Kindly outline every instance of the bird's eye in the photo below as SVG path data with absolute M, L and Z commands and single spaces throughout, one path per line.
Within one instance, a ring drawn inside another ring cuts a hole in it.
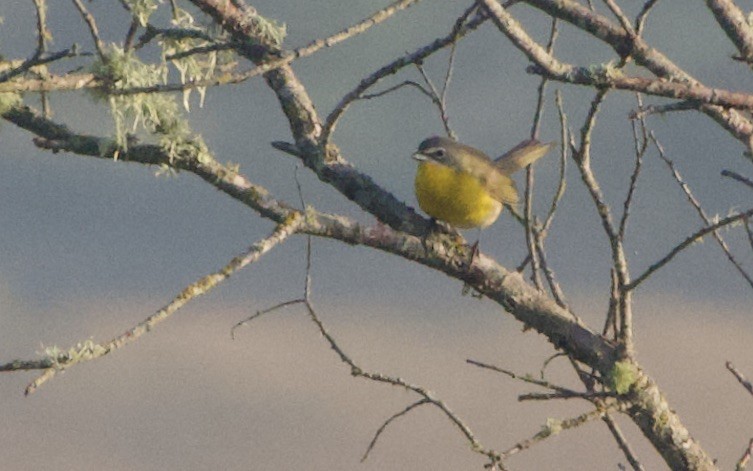
M 441 158 L 445 157 L 446 153 L 445 149 L 441 148 L 437 148 L 433 153 L 433 156 L 437 158 Z

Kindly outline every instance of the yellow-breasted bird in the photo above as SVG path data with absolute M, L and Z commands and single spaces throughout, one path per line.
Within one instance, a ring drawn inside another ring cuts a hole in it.
M 518 194 L 510 174 L 529 165 L 547 153 L 554 145 L 541 143 L 535 140 L 525 140 L 497 160 L 493 160 L 480 150 L 443 137 L 431 137 L 422 142 L 413 156 L 419 163 L 415 179 L 415 190 L 420 208 L 430 216 L 459 228 L 484 228 L 495 222 L 502 210 L 504 204 L 515 205 L 518 201 Z

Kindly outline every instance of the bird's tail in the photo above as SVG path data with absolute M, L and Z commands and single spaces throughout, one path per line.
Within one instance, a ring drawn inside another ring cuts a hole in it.
M 542 143 L 534 139 L 530 139 L 522 142 L 500 157 L 495 160 L 495 165 L 503 172 L 509 175 L 533 163 L 544 155 L 556 144 L 552 143 Z

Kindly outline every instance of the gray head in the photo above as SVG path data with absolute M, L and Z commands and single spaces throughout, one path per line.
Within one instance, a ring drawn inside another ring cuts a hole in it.
M 426 139 L 420 143 L 417 151 L 413 155 L 414 158 L 421 161 L 432 161 L 462 170 L 467 171 L 471 162 L 482 163 L 486 168 L 486 164 L 491 162 L 488 156 L 482 152 L 472 147 L 457 142 L 449 138 L 435 136 Z

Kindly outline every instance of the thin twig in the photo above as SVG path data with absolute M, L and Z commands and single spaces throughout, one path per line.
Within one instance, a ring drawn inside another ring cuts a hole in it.
M 743 471 L 747 466 L 753 454 L 753 438 L 751 438 L 747 448 L 741 457 L 738 461 L 735 468 L 736 471 Z
M 556 352 L 551 355 L 543 362 L 539 372 L 540 379 L 544 379 L 546 376 L 546 371 L 550 364 L 556 359 L 566 357 L 572 361 L 567 355 L 566 353 L 562 352 Z
M 585 8 L 576 1 L 527 0 L 527 3 L 551 15 L 560 18 L 576 27 L 585 31 L 610 46 L 622 57 L 627 49 L 637 64 L 646 68 L 659 78 L 645 81 L 633 77 L 627 78 L 621 73 L 611 74 L 612 67 L 607 63 L 604 68 L 592 67 L 573 68 L 549 61 L 546 57 L 540 63 L 535 56 L 530 59 L 540 67 L 555 75 L 560 80 L 576 83 L 582 80 L 591 86 L 612 87 L 672 97 L 678 99 L 696 99 L 706 103 L 716 102 L 723 106 L 703 105 L 699 109 L 713 119 L 733 136 L 747 146 L 753 131 L 753 122 L 740 112 L 736 111 L 731 103 L 739 100 L 746 101 L 742 93 L 734 97 L 726 92 L 706 86 L 675 64 L 666 56 L 652 47 L 640 36 L 631 36 L 625 32 L 623 28 L 601 15 Z M 660 82 L 667 84 L 682 84 L 677 88 L 663 86 Z M 522 45 L 517 46 L 525 53 L 530 53 Z M 529 70 L 540 74 L 540 69 L 536 67 Z M 750 104 L 753 104 L 753 96 L 749 94 Z M 723 105 L 723 101 L 728 101 L 730 106 Z
M 71 0 L 79 11 L 83 19 L 87 25 L 93 40 L 96 49 L 100 59 L 105 60 L 106 56 L 104 44 L 100 38 L 98 28 L 95 20 L 81 1 L 82 0 Z
M 315 40 L 303 47 L 284 53 L 281 58 L 262 63 L 244 72 L 233 74 L 225 74 L 212 78 L 189 81 L 184 83 L 156 85 L 150 86 L 108 90 L 108 93 L 116 95 L 126 95 L 148 93 L 156 93 L 177 92 L 197 88 L 236 84 L 285 66 L 300 58 L 307 57 L 326 47 L 331 47 L 343 41 L 360 34 L 391 17 L 396 12 L 406 8 L 421 0 L 400 0 L 351 26 L 326 38 Z M 153 28 L 149 31 L 157 31 L 159 35 L 173 30 L 156 30 Z M 150 38 L 154 37 L 154 33 L 152 32 Z M 198 34 L 192 30 L 191 34 Z
M 478 28 L 487 19 L 482 16 L 478 16 L 472 20 L 464 24 L 462 28 L 454 30 L 444 37 L 436 40 L 430 44 L 397 59 L 384 66 L 360 81 L 356 88 L 346 94 L 335 107 L 326 118 L 322 133 L 322 142 L 327 142 L 331 134 L 334 130 L 340 118 L 353 102 L 359 98 L 368 89 L 386 77 L 396 73 L 401 69 L 409 65 L 419 63 L 435 52 L 456 42 L 461 38 Z
M 555 93 L 555 101 L 558 111 L 560 122 L 560 159 L 558 185 L 557 189 L 553 198 L 548 212 L 541 229 L 544 232 L 548 232 L 559 204 L 564 196 L 566 188 L 566 173 L 567 163 L 568 141 L 569 132 L 567 115 L 564 111 L 561 94 L 558 89 Z
M 658 2 L 658 0 L 647 0 L 644 4 L 641 10 L 638 14 L 635 21 L 635 28 L 637 35 L 641 35 L 645 26 L 648 16 L 651 10 Z
M 625 290 L 631 291 L 636 288 L 656 271 L 664 266 L 683 250 L 692 245 L 711 233 L 717 230 L 745 219 L 753 216 L 753 208 L 742 213 L 738 213 L 720 220 L 714 224 L 705 227 L 699 230 L 685 239 L 672 249 L 669 253 L 653 264 L 641 275 L 634 279 L 632 282 L 625 286 Z
M 139 22 L 136 18 L 132 19 L 132 20 L 123 43 L 123 48 L 124 52 L 128 52 L 132 49 L 135 38 L 136 33 L 139 27 Z
M 632 317 L 631 294 L 629 290 L 623 289 L 630 283 L 630 277 L 623 242 L 620 238 L 612 220 L 611 212 L 590 165 L 591 155 L 591 139 L 600 107 L 608 92 L 608 89 L 600 89 L 592 101 L 587 117 L 581 129 L 581 140 L 579 149 L 571 142 L 572 156 L 577 165 L 581 178 L 589 193 L 599 216 L 604 230 L 610 245 L 613 268 L 617 276 L 619 297 L 617 304 L 616 317 L 620 326 L 618 337 L 626 355 L 630 356 L 633 350 L 632 331 Z
M 559 386 L 547 381 L 533 378 L 530 374 L 521 375 L 513 372 L 493 365 L 470 359 L 466 359 L 466 363 L 485 369 L 504 374 L 513 379 L 519 380 L 526 383 L 546 388 L 568 397 L 581 397 L 583 393 Z
M 630 209 L 637 186 L 637 182 L 642 166 L 644 156 L 648 148 L 649 142 L 646 126 L 645 119 L 642 115 L 637 120 L 640 125 L 640 137 L 636 128 L 636 119 L 631 122 L 632 126 L 635 158 L 634 168 L 630 178 L 629 188 L 623 204 L 623 213 L 619 224 L 618 235 L 619 239 L 624 243 L 627 224 L 630 213 Z M 642 109 L 642 99 L 640 94 L 637 94 L 638 110 Z
M 750 179 L 736 172 L 729 170 L 724 169 L 721 173 L 722 176 L 730 178 L 739 182 L 753 189 L 753 180 Z
M 617 314 L 619 306 L 620 293 L 620 289 L 615 269 L 613 266 L 610 272 L 610 292 L 609 303 L 602 334 L 606 336 L 611 328 L 613 340 L 617 340 L 619 331 L 617 323 Z
M 744 227 L 746 231 L 751 249 L 753 252 L 753 223 L 751 222 L 751 218 L 744 218 Z
M 538 139 L 539 135 L 540 125 L 543 112 L 545 95 L 545 91 L 548 80 L 546 77 L 542 77 L 539 84 L 537 92 L 537 103 L 535 109 L 535 113 L 531 130 L 531 139 Z M 555 43 L 559 33 L 558 26 L 558 20 L 553 17 L 551 24 L 549 38 L 546 49 L 549 54 L 553 53 Z
M 673 161 L 668 158 L 662 146 L 657 139 L 653 131 L 650 131 L 650 139 L 658 151 L 660 157 L 668 167 L 673 177 L 685 194 L 688 201 L 694 208 L 700 217 L 707 225 L 711 224 L 711 220 L 707 215 L 701 204 L 693 194 L 688 184 L 682 178 Z M 732 254 L 730 249 L 719 231 L 714 231 L 712 235 L 725 254 L 728 260 L 745 280 L 752 289 L 753 287 L 753 279 L 745 270 Z
M 534 220 L 532 207 L 533 205 L 533 197 L 532 190 L 534 182 L 534 173 L 533 166 L 528 166 L 526 170 L 526 187 L 524 195 L 524 214 L 526 241 L 531 263 L 531 274 L 530 278 L 534 285 L 539 291 L 543 291 L 543 287 L 540 272 L 542 263 L 539 256 L 544 252 L 537 250 L 536 238 L 534 234 Z
M 29 86 L 25 84 L 34 83 L 54 83 L 54 76 L 45 74 L 44 78 L 34 79 L 27 79 L 9 82 L 11 79 L 24 73 L 30 70 L 33 72 L 33 68 L 57 61 L 62 59 L 89 55 L 86 53 L 81 53 L 74 47 L 57 52 L 43 55 L 42 57 L 32 57 L 24 61 L 17 66 L 9 69 L 0 74 L 0 93 L 7 92 L 40 91 L 44 90 L 43 86 L 39 87 Z
M 557 279 L 553 269 L 549 265 L 546 255 L 545 242 L 545 232 L 539 229 L 541 226 L 536 219 L 533 230 L 533 233 L 535 245 L 540 265 L 541 272 L 543 273 L 551 292 L 553 298 L 557 304 L 572 314 L 574 318 L 580 321 L 580 319 L 568 305 L 566 301 L 564 293 Z
M 46 22 L 46 12 L 47 6 L 44 0 L 33 0 L 35 6 L 37 18 L 37 47 L 33 57 L 39 59 L 46 51 L 46 43 L 50 36 L 49 30 L 47 29 Z
M 740 384 L 753 396 L 753 384 L 738 370 L 733 366 L 731 362 L 727 361 L 725 365 L 728 370 L 732 373 Z
M 453 140 L 457 140 L 456 134 L 452 129 L 449 123 L 449 114 L 447 110 L 447 95 L 449 90 L 449 86 L 452 79 L 457 49 L 457 39 L 459 39 L 459 33 L 470 16 L 479 7 L 473 2 L 456 21 L 453 29 L 456 39 L 451 45 L 445 77 L 441 92 L 439 96 L 439 106 L 443 125 L 448 136 Z
M 609 413 L 605 413 L 602 418 L 602 419 L 606 424 L 615 440 L 627 459 L 634 471 L 644 471 L 645 469 L 637 458 L 635 452 L 632 448 L 618 425 Z
M 359 99 L 369 99 L 378 98 L 384 96 L 397 90 L 404 87 L 413 87 L 419 90 L 423 94 L 433 101 L 437 99 L 430 90 L 428 90 L 422 85 L 414 81 L 408 80 L 405 81 L 385 89 L 378 92 L 367 94 L 362 95 Z
M 451 81 L 453 72 L 457 48 L 457 43 L 453 43 L 450 48 L 450 54 L 448 60 L 447 69 L 443 86 L 440 98 L 441 108 L 441 118 L 448 136 L 457 141 L 457 137 L 455 133 L 452 129 L 449 123 L 449 114 L 447 110 L 447 96 L 449 89 L 449 85 Z
M 444 99 L 446 88 L 443 87 L 442 92 L 439 92 L 436 86 L 426 72 L 422 64 L 417 62 L 415 65 L 425 83 L 429 90 L 427 90 L 432 101 L 437 107 L 439 111 L 441 120 L 448 136 L 450 139 L 457 141 L 457 136 L 451 128 L 449 124 L 449 117 Z M 447 73 L 450 74 L 449 69 L 454 61 L 455 43 L 451 47 L 451 55 Z
M 546 236 L 546 232 L 539 232 L 535 234 L 533 211 L 533 192 L 535 176 L 534 166 L 527 166 L 526 171 L 526 183 L 524 193 L 524 223 L 527 247 L 531 262 L 531 280 L 538 289 L 543 291 L 540 269 L 547 263 L 539 258 L 545 255 L 543 247 L 539 246 L 538 238 L 542 244 Z M 543 76 L 537 89 L 537 98 L 531 130 L 531 139 L 538 139 L 545 101 L 546 86 L 549 80 Z M 551 54 L 558 34 L 557 20 L 553 18 L 547 48 L 547 52 Z
M 468 426 L 441 400 L 434 397 L 432 393 L 420 386 L 412 384 L 402 379 L 364 370 L 353 361 L 350 357 L 339 345 L 322 323 L 310 299 L 307 296 L 305 304 L 310 317 L 328 343 L 331 349 L 337 354 L 341 361 L 350 367 L 351 373 L 354 377 L 362 377 L 369 380 L 388 384 L 406 389 L 415 393 L 429 403 L 440 409 L 443 413 L 463 435 L 470 444 L 472 449 L 476 452 L 486 456 L 495 463 L 500 461 L 499 454 L 482 446 Z
M 286 224 L 279 225 L 270 236 L 254 244 L 244 253 L 234 258 L 224 267 L 220 270 L 204 277 L 188 286 L 168 304 L 151 316 L 129 330 L 105 343 L 93 346 L 85 355 L 80 355 L 73 361 L 60 363 L 55 357 L 55 366 L 47 369 L 27 387 L 25 392 L 28 396 L 56 374 L 78 363 L 95 359 L 101 357 L 134 341 L 152 330 L 155 326 L 168 318 L 190 301 L 197 297 L 207 293 L 234 273 L 259 259 L 263 255 L 296 232 L 305 219 L 300 215 Z
M 612 12 L 617 19 L 628 35 L 633 36 L 637 35 L 629 18 L 625 15 L 617 3 L 613 0 L 603 0 L 604 2 Z
M 687 101 L 680 101 L 662 105 L 648 105 L 638 110 L 633 111 L 629 115 L 629 119 L 636 119 L 655 114 L 661 115 L 673 112 L 688 111 L 692 110 L 697 112 L 701 106 L 700 102 L 693 100 L 689 100 Z
M 543 224 L 535 224 L 533 228 L 534 241 L 536 246 L 541 269 L 550 288 L 550 291 L 557 304 L 571 312 L 576 319 L 578 319 L 577 315 L 570 309 L 566 302 L 564 293 L 556 279 L 554 272 L 546 259 L 545 248 L 545 240 L 560 202 L 564 195 L 566 187 L 567 144 L 568 140 L 567 117 L 564 111 L 560 92 L 557 90 L 555 94 L 555 99 L 560 120 L 561 144 L 558 187 L 553 197 L 545 220 Z M 526 262 L 532 259 L 529 253 Z M 525 265 L 521 265 L 518 271 L 521 271 Z
M 431 403 L 427 399 L 422 399 L 412 404 L 411 404 L 401 411 L 393 415 L 386 420 L 382 424 L 375 433 L 373 437 L 361 459 L 361 462 L 365 462 L 381 435 L 386 429 L 388 425 L 395 420 L 407 414 L 414 409 L 420 406 Z
M 190 49 L 166 56 L 165 59 L 170 61 L 179 60 L 194 55 L 229 50 L 236 48 L 238 46 L 233 43 L 217 43 L 208 45 L 195 47 Z
M 574 391 L 570 392 L 544 393 L 531 393 L 521 394 L 517 397 L 519 402 L 530 401 L 545 401 L 557 399 L 582 399 L 591 401 L 595 399 L 614 398 L 616 395 L 612 392 L 577 392 Z
M 550 437 L 557 435 L 562 431 L 580 426 L 590 421 L 600 418 L 605 412 L 599 409 L 595 409 L 574 418 L 563 420 L 548 419 L 546 426 L 542 426 L 542 430 L 530 438 L 522 441 L 505 451 L 501 453 L 501 458 L 505 459 L 522 451 L 526 450 Z
M 281 309 L 287 307 L 294 305 L 303 303 L 305 301 L 302 299 L 296 299 L 277 304 L 269 308 L 262 310 L 258 311 L 254 314 L 243 320 L 235 324 L 231 329 L 231 339 L 235 341 L 235 331 L 239 328 L 248 325 L 252 321 L 264 315 Z

